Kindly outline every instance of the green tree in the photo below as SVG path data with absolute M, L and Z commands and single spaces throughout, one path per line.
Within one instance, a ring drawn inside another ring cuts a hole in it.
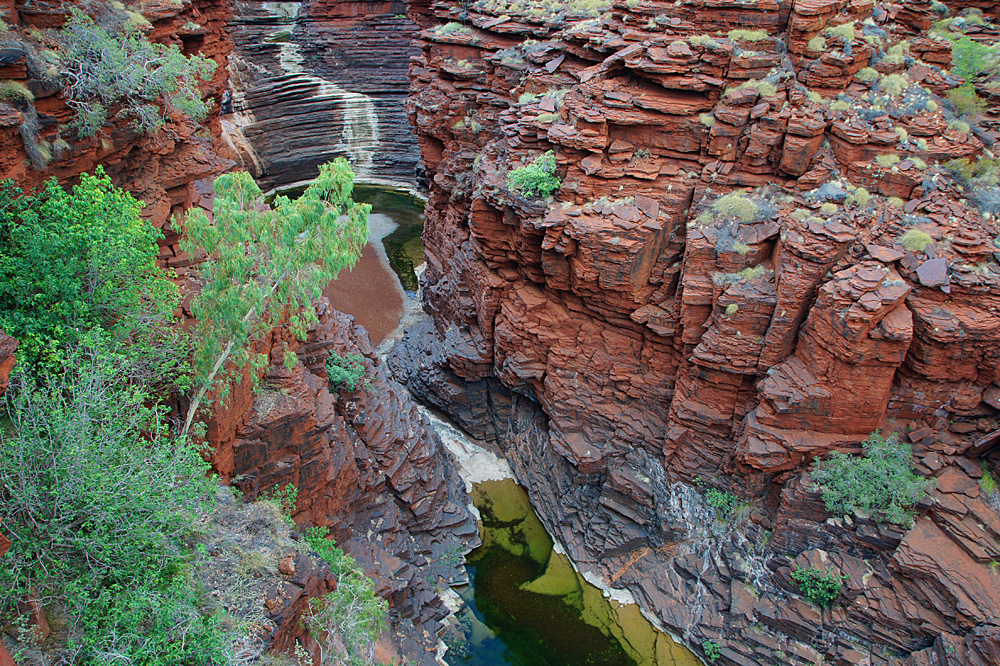
M 185 57 L 178 46 L 150 43 L 139 29 L 122 14 L 107 10 L 96 23 L 91 17 L 73 8 L 70 17 L 61 32 L 62 50 L 60 54 L 61 70 L 68 104 L 76 113 L 73 123 L 81 136 L 92 136 L 108 123 L 110 110 L 119 109 L 114 117 L 131 121 L 133 128 L 140 134 L 153 132 L 164 124 L 165 111 L 174 108 L 197 120 L 203 120 L 212 106 L 212 100 L 202 100 L 197 80 L 208 80 L 215 71 L 215 62 L 199 56 Z
M 317 318 L 313 303 L 341 269 L 353 267 L 367 238 L 367 217 L 371 206 L 352 201 L 353 174 L 346 160 L 342 158 L 321 167 L 317 179 L 295 200 L 279 195 L 270 208 L 264 203 L 261 191 L 248 172 L 227 173 L 216 180 L 212 218 L 198 208 L 188 212 L 182 246 L 190 255 L 207 257 L 201 267 L 203 287 L 191 306 L 197 319 L 194 335 L 194 373 L 195 391 L 182 433 L 189 430 L 195 414 L 209 393 L 217 389 L 220 397 L 225 395 L 228 380 L 250 367 L 259 368 L 267 359 L 252 350 L 252 344 L 260 335 L 287 321 L 296 335 L 302 337 Z
M 80 184 L 66 191 L 52 178 L 39 193 L 24 194 L 9 181 L 0 184 L 0 328 L 20 340 L 19 357 L 24 363 L 57 366 L 65 348 L 81 344 L 84 333 L 98 334 L 150 350 L 177 347 L 175 337 L 164 324 L 170 322 L 177 302 L 177 289 L 157 266 L 159 232 L 140 216 L 141 204 L 125 191 L 115 187 L 99 166 L 94 176 L 83 173 Z

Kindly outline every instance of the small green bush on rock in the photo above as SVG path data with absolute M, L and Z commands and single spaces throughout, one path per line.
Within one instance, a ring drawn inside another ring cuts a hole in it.
M 867 514 L 877 520 L 883 520 L 902 525 L 908 525 L 912 522 L 911 507 L 924 496 L 929 482 L 912 471 L 910 446 L 897 440 L 895 436 L 883 437 L 876 430 L 864 443 L 865 453 L 863 457 L 847 455 L 837 451 L 824 461 L 817 462 L 811 473 L 813 479 L 821 491 L 823 500 L 828 510 L 841 515 L 856 512 Z
M 843 583 L 848 578 L 835 569 L 823 570 L 810 568 L 808 569 L 795 569 L 791 575 L 791 580 L 808 600 L 818 606 L 825 608 L 833 604 L 841 592 Z
M 713 640 L 709 639 L 702 642 L 702 648 L 706 657 L 710 662 L 714 662 L 721 657 L 721 645 Z
M 508 187 L 518 190 L 523 196 L 549 196 L 561 186 L 561 179 L 555 175 L 556 162 L 554 152 L 550 150 L 536 158 L 531 164 L 511 170 L 508 176 Z
M 363 357 L 357 353 L 349 353 L 343 356 L 332 351 L 326 362 L 326 368 L 331 389 L 335 391 L 345 387 L 350 392 L 354 392 L 362 381 L 366 371 Z

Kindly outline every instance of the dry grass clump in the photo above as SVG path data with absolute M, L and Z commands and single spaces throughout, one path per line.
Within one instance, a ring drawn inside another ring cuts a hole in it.
M 927 233 L 917 229 L 910 229 L 900 236 L 899 241 L 902 246 L 907 250 L 915 253 L 919 252 L 923 253 L 927 246 L 933 242 L 933 238 Z
M 731 41 L 738 41 L 757 42 L 765 40 L 769 37 L 768 33 L 764 30 L 733 29 L 727 35 Z
M 744 222 L 752 222 L 757 216 L 759 211 L 759 207 L 753 200 L 735 193 L 722 196 L 712 204 L 712 211 L 716 214 L 728 217 L 734 217 Z
M 876 156 L 875 160 L 878 165 L 884 168 L 891 168 L 901 161 L 900 155 L 893 153 L 884 153 Z
M 292 525 L 275 502 L 265 501 L 243 504 L 235 500 L 230 489 L 224 487 L 219 490 L 219 502 L 196 546 L 194 568 L 215 611 L 239 638 L 235 643 L 237 663 L 249 663 L 261 656 L 268 646 L 263 639 L 268 634 L 259 629 L 273 625 L 267 618 L 264 594 L 282 580 L 277 568 L 280 559 L 296 552 L 309 552 L 312 548 L 303 540 L 296 541 L 291 538 Z
M 869 83 L 878 80 L 881 76 L 878 71 L 871 67 L 864 67 L 855 74 L 856 79 L 862 82 Z

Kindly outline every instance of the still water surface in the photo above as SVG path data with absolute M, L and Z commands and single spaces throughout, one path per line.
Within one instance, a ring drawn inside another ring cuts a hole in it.
M 446 638 L 448 665 L 453 666 L 699 666 L 699 659 L 665 633 L 659 632 L 644 618 L 634 604 L 621 605 L 610 599 L 576 572 L 567 557 L 554 551 L 552 539 L 531 507 L 525 490 L 511 479 L 487 481 L 474 485 L 473 500 L 481 515 L 480 532 L 484 543 L 466 558 L 471 584 L 457 590 L 466 604 L 457 614 L 458 630 Z

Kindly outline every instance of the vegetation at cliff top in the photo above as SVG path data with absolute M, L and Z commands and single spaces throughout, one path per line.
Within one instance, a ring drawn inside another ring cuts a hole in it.
M 99 167 L 95 175 L 82 174 L 81 182 L 68 193 L 53 178 L 38 192 L 24 194 L 9 181 L 0 184 L 0 328 L 19 340 L 19 361 L 29 365 L 59 366 L 64 351 L 96 335 L 122 345 L 127 340 L 131 349 L 157 367 L 154 374 L 164 377 L 169 360 L 163 354 L 176 346 L 175 334 L 161 326 L 170 322 L 178 299 L 176 288 L 156 265 L 160 233 L 140 217 L 141 205 L 129 193 L 114 187 Z
M 121 13 L 108 9 L 95 20 L 75 7 L 60 34 L 62 49 L 59 56 L 67 103 L 76 111 L 73 125 L 83 137 L 92 136 L 108 123 L 110 113 L 117 108 L 114 118 L 128 120 L 135 131 L 141 134 L 152 132 L 162 126 L 171 108 L 197 120 L 205 119 L 213 100 L 203 101 L 198 85 L 198 80 L 208 80 L 216 70 L 215 62 L 199 56 L 185 56 L 177 45 L 164 45 L 149 42 L 135 21 L 123 20 Z
M 864 441 L 864 456 L 850 456 L 841 452 L 834 452 L 825 460 L 817 462 L 811 472 L 812 479 L 820 489 L 823 501 L 830 512 L 841 515 L 853 513 L 906 526 L 912 522 L 911 507 L 925 495 L 930 482 L 912 471 L 910 445 L 899 441 L 893 434 L 885 438 L 877 430 Z
M 508 187 L 518 190 L 523 196 L 549 196 L 561 186 L 561 179 L 555 175 L 556 164 L 554 152 L 550 150 L 535 158 L 530 164 L 511 170 L 508 175 Z

